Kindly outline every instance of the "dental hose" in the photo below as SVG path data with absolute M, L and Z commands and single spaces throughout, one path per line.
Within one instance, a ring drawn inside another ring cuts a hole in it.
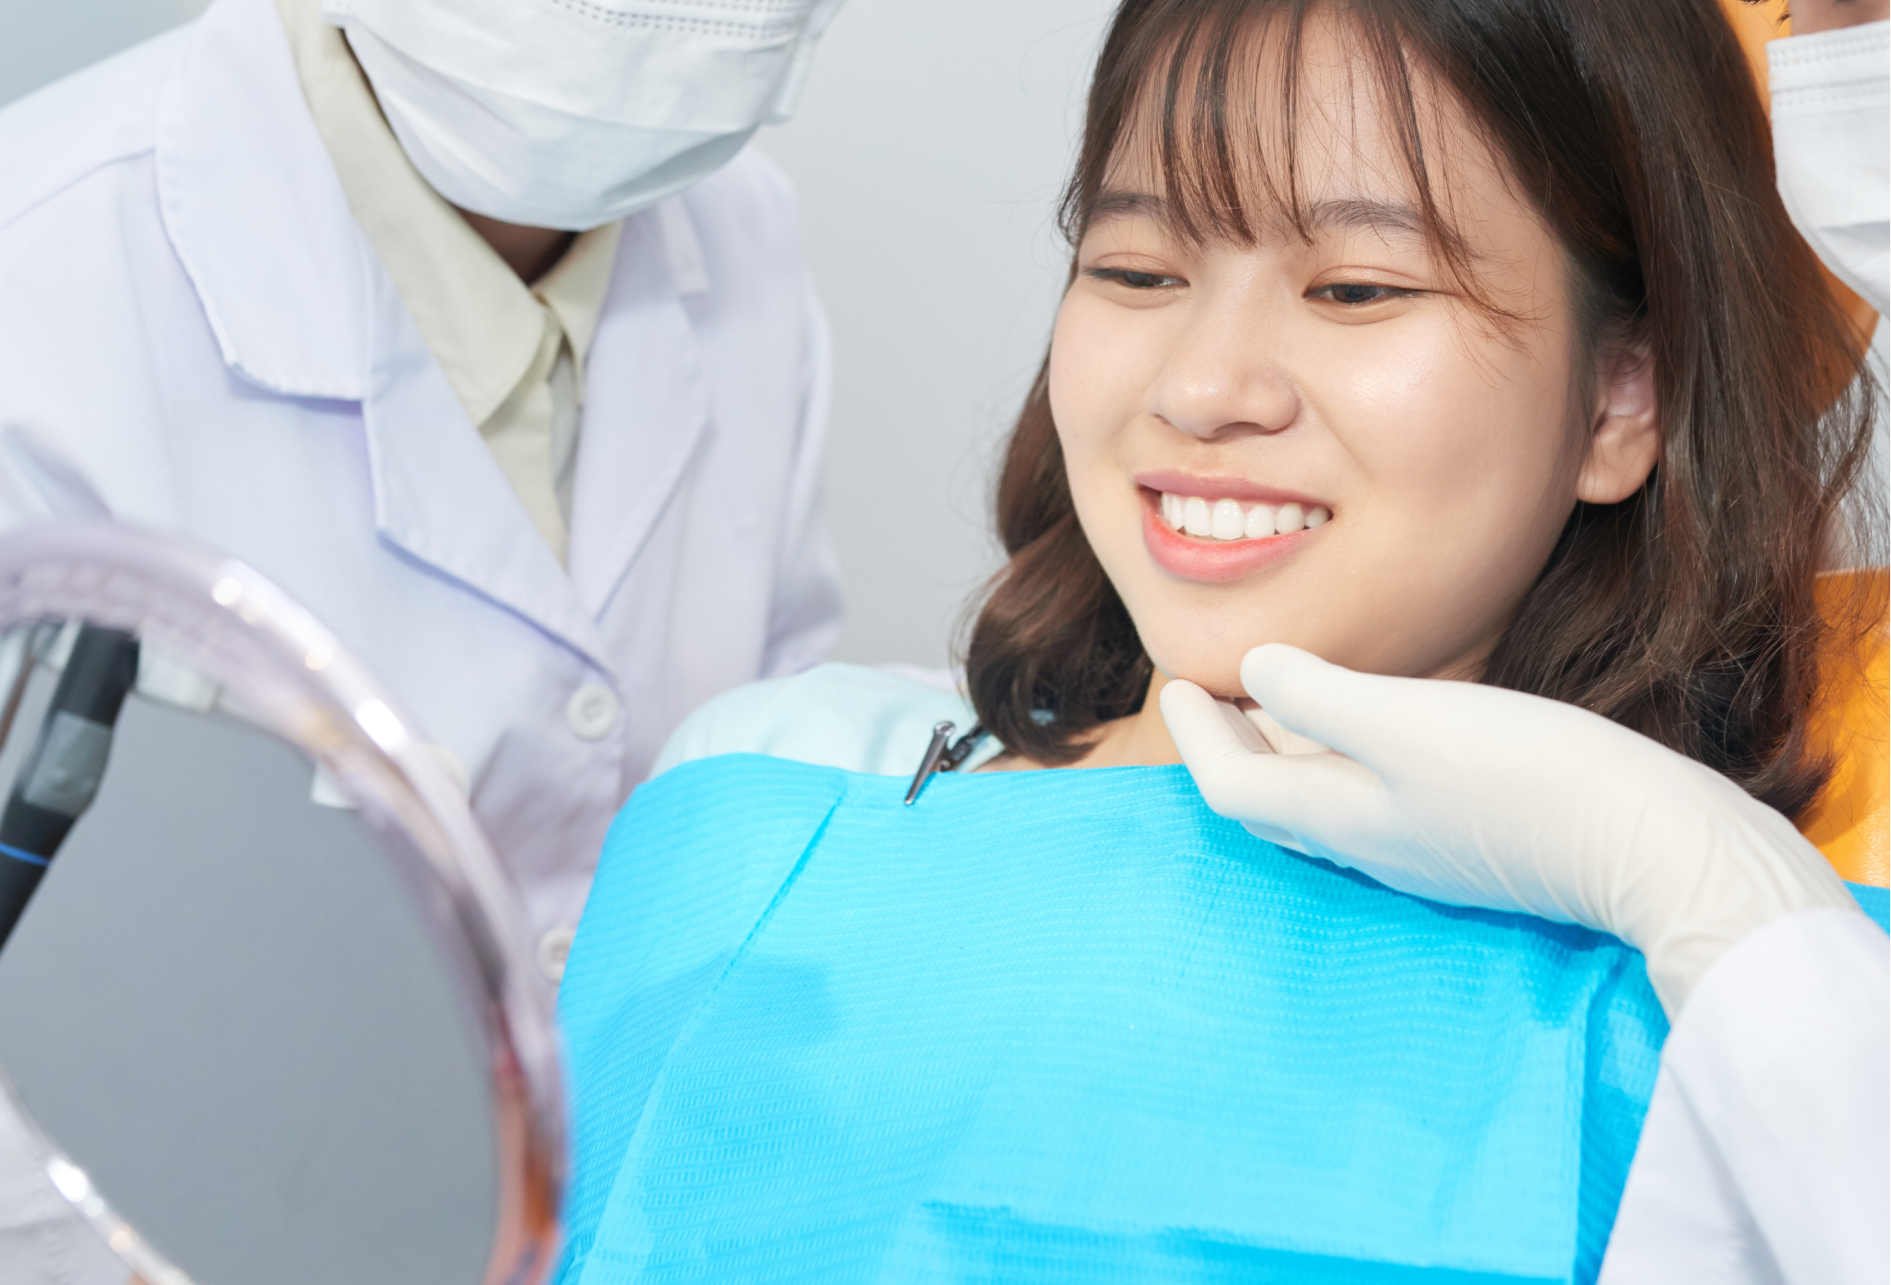
M 0 946 L 4 945 L 73 825 L 94 800 L 109 756 L 114 728 L 125 699 L 137 680 L 139 643 L 131 633 L 87 625 L 80 628 L 33 747 L 0 816 Z

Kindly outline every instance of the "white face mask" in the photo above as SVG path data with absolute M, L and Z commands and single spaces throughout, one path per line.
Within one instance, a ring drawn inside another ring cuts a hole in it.
M 687 188 L 732 158 L 761 124 L 786 119 L 805 78 L 813 46 L 842 0 L 322 0 L 322 17 L 343 29 L 400 144 L 424 178 L 454 205 L 507 223 L 583 231 L 625 216 Z

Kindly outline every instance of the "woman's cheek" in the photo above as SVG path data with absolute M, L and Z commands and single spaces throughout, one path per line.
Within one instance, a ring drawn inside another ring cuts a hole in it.
M 1060 311 L 1054 331 L 1048 373 L 1051 408 L 1068 463 L 1075 467 L 1079 460 L 1107 450 L 1114 431 L 1132 420 L 1141 404 L 1143 386 L 1137 383 L 1134 364 L 1137 353 L 1132 316 L 1088 298 L 1069 297 Z
M 1389 333 L 1368 352 L 1349 354 L 1307 384 L 1322 404 L 1323 417 L 1371 489 L 1442 517 L 1486 483 L 1505 487 L 1538 479 L 1514 477 L 1499 482 L 1498 474 L 1536 474 L 1538 464 L 1555 453 L 1539 423 L 1547 411 L 1533 371 L 1516 368 L 1517 353 L 1474 350 L 1456 328 L 1439 325 Z
M 1454 369 L 1450 340 L 1430 327 L 1407 327 L 1393 331 L 1361 326 L 1354 334 L 1328 329 L 1319 342 L 1303 344 L 1300 364 L 1302 393 L 1321 408 L 1322 417 L 1362 466 L 1372 473 L 1390 462 L 1426 456 L 1437 443 L 1429 440 L 1453 428 L 1451 408 L 1465 403 L 1460 370 Z

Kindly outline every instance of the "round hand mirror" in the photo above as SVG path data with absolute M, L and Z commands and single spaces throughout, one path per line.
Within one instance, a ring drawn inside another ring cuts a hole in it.
M 0 1193 L 55 1188 L 129 1269 L 151 1285 L 296 1285 L 540 1281 L 551 1266 L 564 1161 L 563 1108 L 554 1033 L 508 886 L 443 758 L 324 628 L 248 567 L 168 537 L 105 526 L 42 526 L 0 538 L 0 1098 Z M 4 1223 L 41 1217 L 22 1203 L 0 1214 L 0 1277 L 35 1229 L 9 1241 Z

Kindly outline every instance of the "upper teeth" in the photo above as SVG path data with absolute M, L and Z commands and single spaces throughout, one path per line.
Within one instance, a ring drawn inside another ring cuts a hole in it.
M 1259 503 L 1246 506 L 1232 499 L 1208 500 L 1198 496 L 1186 496 L 1164 492 L 1160 497 L 1160 508 L 1163 519 L 1171 528 L 1195 537 L 1226 541 L 1261 538 L 1321 526 L 1332 517 L 1327 507 L 1317 505 L 1306 507 L 1294 502 L 1277 505 Z

